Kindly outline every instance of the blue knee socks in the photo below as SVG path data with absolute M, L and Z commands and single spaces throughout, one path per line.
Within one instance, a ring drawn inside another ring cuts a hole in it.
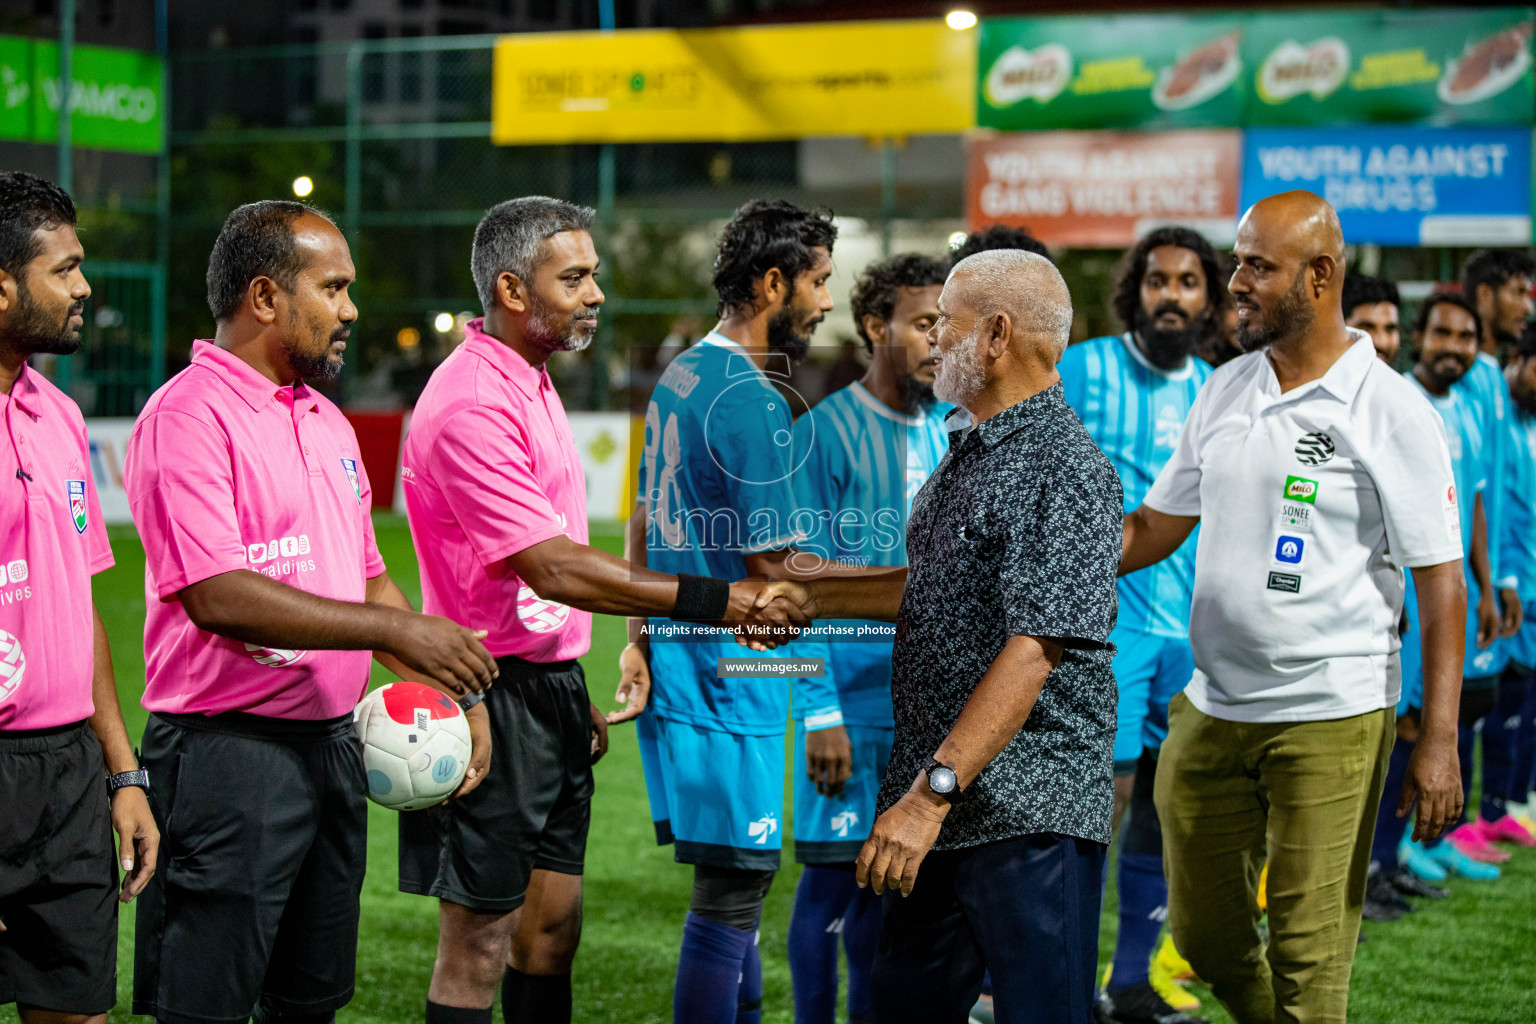
M 848 865 L 807 865 L 799 878 L 788 934 L 788 955 L 792 976 L 796 1024 L 832 1024 L 835 1014 L 838 983 L 837 945 L 839 936 L 847 927 L 846 915 L 850 904 L 859 893 L 853 872 Z
M 738 991 L 736 1024 L 761 1024 L 763 993 L 762 968 L 758 947 L 759 933 L 754 932 L 743 959 Z
M 1389 874 L 1399 870 L 1398 851 L 1411 816 L 1397 817 L 1396 812 L 1407 767 L 1414 745 L 1400 738 L 1395 741 L 1390 757 L 1383 793 L 1379 805 L 1371 855 L 1372 861 L 1378 863 L 1382 871 Z
M 872 889 L 858 890 L 846 911 L 843 940 L 848 966 L 848 987 L 847 1006 L 850 1019 L 862 1017 L 868 1018 L 873 1016 L 873 1001 L 871 978 L 883 918 L 881 897 L 875 894 Z
M 1502 679 L 1495 708 L 1484 721 L 1482 732 L 1482 750 L 1483 780 L 1480 816 L 1487 821 L 1497 821 L 1505 815 L 1506 801 L 1520 802 L 1529 780 L 1515 781 L 1516 746 L 1529 683 L 1510 674 Z
M 674 1024 L 733 1024 L 737 1019 L 746 955 L 753 946 L 754 932 L 731 927 L 689 912 L 686 917 L 674 991 Z
M 1161 857 L 1147 854 L 1129 854 L 1121 852 L 1118 863 L 1119 927 L 1110 981 L 1110 989 L 1117 989 L 1148 980 L 1150 959 L 1163 925 L 1168 894 Z

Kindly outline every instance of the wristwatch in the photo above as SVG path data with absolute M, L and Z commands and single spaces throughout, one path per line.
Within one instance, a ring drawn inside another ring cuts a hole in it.
M 130 771 L 108 775 L 107 781 L 110 793 L 114 793 L 123 788 L 136 786 L 148 791 L 150 786 L 148 769 L 141 767 Z
M 922 769 L 927 777 L 929 790 L 942 797 L 952 805 L 960 795 L 957 777 L 954 768 L 931 757 Z
M 471 692 L 463 698 L 457 701 L 462 711 L 467 712 L 484 701 L 485 697 L 483 693 Z

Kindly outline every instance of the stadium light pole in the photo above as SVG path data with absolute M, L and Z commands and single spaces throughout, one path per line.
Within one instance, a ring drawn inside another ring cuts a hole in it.
M 361 202 L 361 168 L 362 100 L 361 75 L 365 44 L 354 40 L 347 48 L 345 65 L 346 83 L 345 180 L 343 231 L 352 247 L 360 246 L 359 229 Z
M 75 32 L 76 0 L 60 0 L 59 11 L 58 98 L 58 126 L 57 185 L 67 192 L 72 192 L 72 122 L 71 118 L 72 62 Z
M 171 173 L 169 140 L 171 128 L 170 113 L 170 64 L 168 40 L 168 0 L 155 0 L 156 52 L 161 62 L 160 114 L 162 130 L 157 166 L 156 207 L 156 276 L 152 294 L 151 367 L 153 384 L 156 388 L 165 380 L 166 358 L 166 294 L 170 247 Z
M 616 186 L 616 151 L 613 143 L 602 143 L 598 155 L 598 221 L 603 239 L 601 255 L 611 263 L 612 251 L 609 241 L 612 237 Z M 608 357 L 612 350 L 612 326 L 608 316 L 600 316 L 594 345 L 588 399 L 592 408 L 600 410 L 606 407 L 609 396 Z M 599 30 L 612 33 L 616 27 L 614 0 L 598 0 Z

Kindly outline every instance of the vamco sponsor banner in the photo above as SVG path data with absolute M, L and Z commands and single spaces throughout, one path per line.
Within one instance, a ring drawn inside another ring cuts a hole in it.
M 1376 126 L 1333 129 L 1255 129 L 1245 132 L 1241 197 L 1244 208 L 1269 195 L 1301 188 L 1320 194 L 1338 211 L 1347 242 L 1395 245 L 1529 245 L 1531 238 L 1531 132 L 1527 129 L 1443 129 Z
M 1157 133 L 1088 132 L 1036 132 L 980 137 L 970 143 L 968 159 L 968 221 L 972 227 L 995 223 L 1025 226 L 1049 245 L 1122 248 L 1153 227 L 1174 222 L 1200 230 L 1216 244 L 1229 244 L 1234 235 L 1238 208 L 1238 169 L 1242 146 L 1238 131 L 1212 130 Z
M 162 61 L 153 54 L 107 47 L 79 45 L 73 49 L 73 83 L 70 91 L 71 137 L 75 146 L 154 154 L 162 148 L 164 129 Z M 57 43 L 0 35 L 0 139 L 45 143 L 56 141 L 61 87 L 57 76 L 58 58 Z

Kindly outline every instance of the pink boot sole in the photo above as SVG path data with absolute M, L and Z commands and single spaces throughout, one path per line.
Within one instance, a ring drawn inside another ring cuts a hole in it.
M 1511 860 L 1511 854 L 1498 848 L 1487 842 L 1475 824 L 1468 823 L 1451 832 L 1446 838 L 1456 849 L 1469 858 L 1482 863 L 1499 864 Z
M 1506 815 L 1494 821 L 1489 821 L 1480 817 L 1475 824 L 1481 837 L 1488 843 L 1502 842 L 1514 844 L 1523 847 L 1536 847 L 1536 836 L 1529 831 L 1512 815 Z

